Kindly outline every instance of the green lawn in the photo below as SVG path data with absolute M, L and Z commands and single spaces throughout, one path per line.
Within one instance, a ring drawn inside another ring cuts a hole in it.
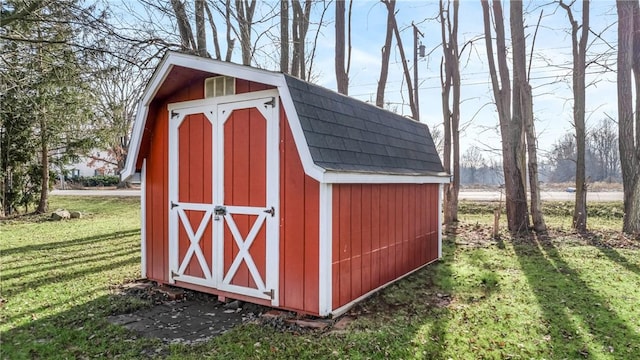
M 150 305 L 142 301 L 115 294 L 113 288 L 139 277 L 139 203 L 137 199 L 52 197 L 52 208 L 63 207 L 88 213 L 83 219 L 52 223 L 37 217 L 0 222 L 1 332 L 0 359 L 109 357 L 134 358 L 155 351 L 171 358 L 263 358 L 334 358 L 475 359 L 479 358 L 550 359 L 640 359 L 640 251 L 637 246 L 622 248 L 603 246 L 608 236 L 616 237 L 609 227 L 619 228 L 620 220 L 608 210 L 590 218 L 590 224 L 598 233 L 596 246 L 565 231 L 549 241 L 492 241 L 487 238 L 491 217 L 468 204 L 461 216 L 460 233 L 445 238 L 444 259 L 391 286 L 355 308 L 356 320 L 343 332 L 293 334 L 280 332 L 268 326 L 246 325 L 239 327 L 207 343 L 194 346 L 163 345 L 160 341 L 142 338 L 106 321 L 106 317 Z M 548 222 L 556 227 L 570 228 L 570 218 L 549 210 Z

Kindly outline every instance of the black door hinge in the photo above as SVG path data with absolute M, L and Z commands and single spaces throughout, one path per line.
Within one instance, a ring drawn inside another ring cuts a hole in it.
M 272 97 L 270 101 L 265 102 L 264 105 L 270 105 L 272 108 L 275 107 L 275 97 Z

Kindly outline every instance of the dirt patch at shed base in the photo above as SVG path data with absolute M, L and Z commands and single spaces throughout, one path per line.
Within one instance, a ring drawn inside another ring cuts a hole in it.
M 218 301 L 217 296 L 184 289 L 165 286 L 158 286 L 153 282 L 143 280 L 121 286 L 115 291 L 122 296 L 133 296 L 151 302 L 152 306 L 130 313 L 110 316 L 108 320 L 111 324 L 122 326 L 145 337 L 157 338 L 166 343 L 195 344 L 207 341 L 245 323 L 253 323 L 274 328 L 279 331 L 297 333 L 330 331 L 338 319 L 325 319 L 297 314 L 293 312 L 277 310 L 267 307 L 235 300 L 227 303 Z
M 120 325 L 145 337 L 158 338 L 167 343 L 175 343 L 192 344 L 207 341 L 243 323 L 256 320 L 267 308 L 262 306 L 236 301 L 225 303 L 218 301 L 216 296 L 192 291 L 162 286 L 158 288 L 153 282 L 138 282 L 122 286 L 118 292 L 123 296 L 135 296 L 145 300 L 152 300 L 152 307 L 139 310 L 132 313 L 115 315 L 108 318 L 109 323 Z

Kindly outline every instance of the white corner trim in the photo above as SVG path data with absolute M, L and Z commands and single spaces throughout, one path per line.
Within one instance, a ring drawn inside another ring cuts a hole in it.
M 387 183 L 415 183 L 419 184 L 432 183 L 449 183 L 450 179 L 448 175 L 444 176 L 426 175 L 401 175 L 385 174 L 367 173 L 329 172 L 325 172 L 321 178 L 321 182 L 332 183 L 360 183 L 364 184 Z
M 319 316 L 330 316 L 332 309 L 332 217 L 332 184 L 320 183 L 319 192 L 319 272 Z
M 141 212 L 141 278 L 147 278 L 146 270 L 147 260 L 147 253 L 146 242 L 147 238 L 146 233 L 146 191 L 147 187 L 146 182 L 146 157 L 143 161 L 141 172 L 141 188 L 140 192 Z
M 443 184 L 441 183 L 439 184 L 438 195 L 438 259 L 442 259 L 442 228 L 443 216 L 442 212 L 443 208 Z

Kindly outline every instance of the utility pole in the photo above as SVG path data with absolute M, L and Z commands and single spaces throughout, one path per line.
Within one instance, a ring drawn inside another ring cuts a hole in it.
M 417 26 L 412 22 L 413 31 L 414 37 L 414 94 L 414 99 L 416 111 L 416 118 L 413 120 L 420 121 L 419 101 L 418 78 L 418 55 L 423 58 L 425 55 L 425 47 L 421 42 L 418 47 L 418 35 L 424 38 L 424 34 L 418 30 Z

